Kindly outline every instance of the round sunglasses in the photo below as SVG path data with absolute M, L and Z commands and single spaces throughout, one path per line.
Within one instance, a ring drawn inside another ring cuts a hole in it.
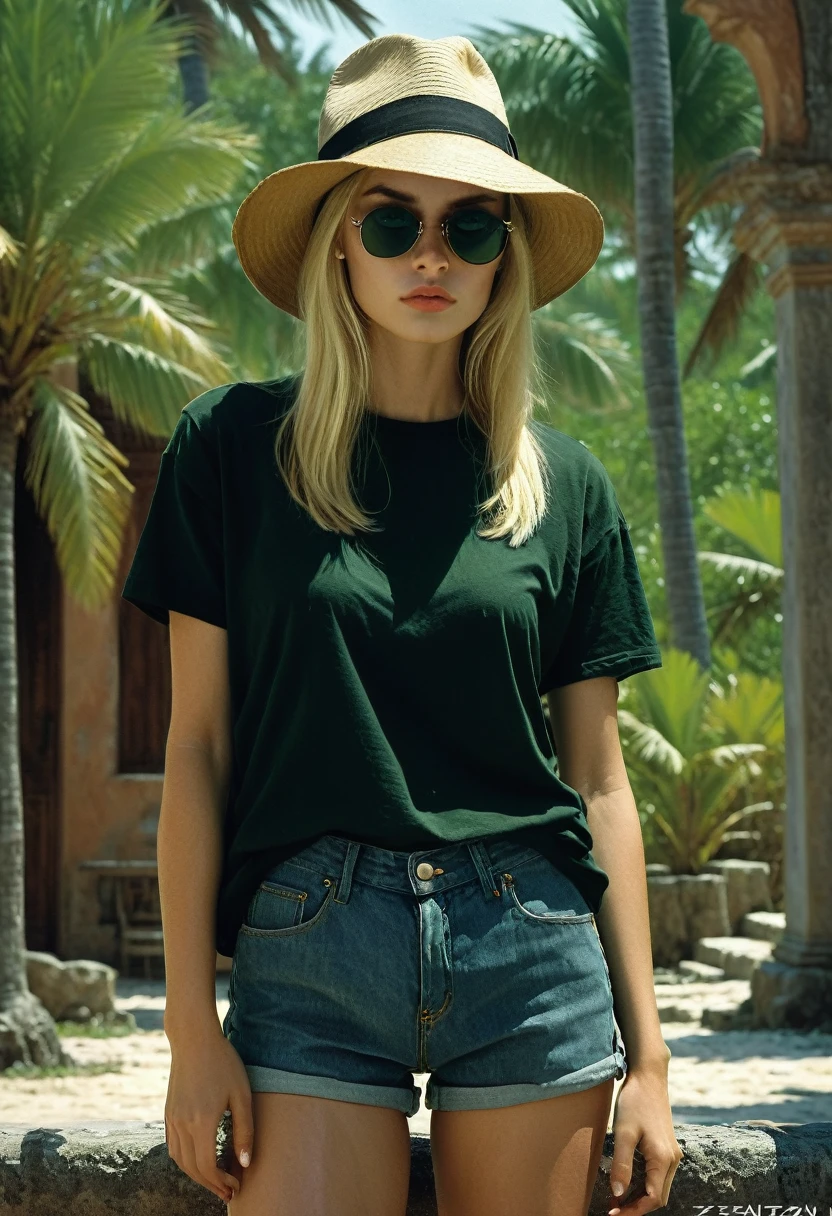
M 506 246 L 513 224 L 481 208 L 468 208 L 453 213 L 442 221 L 441 228 L 444 237 L 452 252 L 464 261 L 473 264 L 487 264 L 499 256 Z M 358 227 L 363 248 L 374 257 L 393 258 L 405 254 L 415 245 L 423 230 L 422 220 L 406 207 L 399 205 L 383 205 L 372 210 L 360 221 L 350 217 L 352 223 Z

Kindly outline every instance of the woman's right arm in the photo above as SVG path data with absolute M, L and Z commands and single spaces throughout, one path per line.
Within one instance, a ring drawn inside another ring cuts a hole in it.
M 171 718 L 165 756 L 165 772 L 157 840 L 157 855 L 165 957 L 166 987 L 164 1030 L 171 1047 L 172 1062 L 166 1114 L 168 1153 L 188 1175 L 227 1201 L 230 1180 L 239 1184 L 237 1172 L 230 1176 L 216 1165 L 215 1140 L 217 1127 L 224 1111 L 231 1108 L 235 1155 L 253 1147 L 250 1086 L 242 1061 L 223 1034 L 216 1007 L 215 907 L 221 871 L 222 824 L 230 778 L 232 750 L 226 630 L 196 618 L 171 611 L 169 625 L 172 680 Z
M 165 1031 L 170 1040 L 199 1033 L 210 1036 L 220 1031 L 216 1005 L 216 952 L 214 932 L 215 906 L 221 870 L 222 824 L 230 776 L 231 752 L 230 703 L 227 658 L 227 631 L 204 621 L 171 611 L 169 626 L 172 682 L 171 716 L 165 756 L 165 772 L 157 840 L 159 886 L 165 949 L 166 988 Z

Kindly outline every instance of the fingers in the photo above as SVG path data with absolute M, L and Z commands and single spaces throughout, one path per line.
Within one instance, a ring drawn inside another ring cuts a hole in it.
M 228 1203 L 239 1190 L 239 1182 L 233 1175 L 221 1169 L 217 1162 L 216 1137 L 216 1125 L 212 1129 L 209 1123 L 194 1138 L 194 1148 L 197 1167 L 202 1176 L 208 1180 L 211 1189 Z
M 166 1119 L 166 1137 L 169 1156 L 192 1179 L 215 1194 L 226 1203 L 230 1202 L 239 1189 L 239 1182 L 235 1177 L 218 1166 L 216 1158 L 216 1127 L 212 1127 L 209 1120 L 185 1124 L 180 1121 L 176 1124 Z
M 683 1155 L 677 1143 L 674 1148 L 660 1154 L 652 1153 L 645 1167 L 644 1193 L 623 1204 L 614 1202 L 608 1210 L 608 1216 L 640 1216 L 667 1205 L 672 1181 Z M 611 1170 L 610 1181 L 611 1190 L 616 1182 L 622 1184 L 622 1195 L 630 1188 L 632 1171 L 632 1154 L 619 1153 L 619 1149 L 616 1145 L 616 1153 Z
M 253 1151 L 254 1122 L 250 1088 L 243 1092 L 232 1096 L 229 1102 L 232 1118 L 234 1153 L 241 1166 L 245 1168 L 249 1166 Z
M 628 1133 L 623 1127 L 615 1132 L 614 1147 L 614 1154 L 610 1171 L 610 1188 L 615 1198 L 620 1198 L 630 1186 L 632 1175 L 633 1156 L 637 1142 L 637 1137 L 632 1133 Z

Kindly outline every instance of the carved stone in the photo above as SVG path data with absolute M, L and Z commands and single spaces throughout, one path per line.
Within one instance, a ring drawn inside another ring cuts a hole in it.
M 683 12 L 701 17 L 708 26 L 713 40 L 729 43 L 737 48 L 746 60 L 755 78 L 763 107 L 765 128 L 763 151 L 772 156 L 781 154 L 789 147 L 803 147 L 808 133 L 808 122 L 805 109 L 805 88 L 800 31 L 792 0 L 685 0 Z

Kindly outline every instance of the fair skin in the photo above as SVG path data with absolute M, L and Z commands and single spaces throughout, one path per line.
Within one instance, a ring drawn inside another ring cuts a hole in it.
M 157 850 L 168 980 L 164 1028 L 171 1044 L 172 1065 L 165 1115 L 168 1150 L 181 1169 L 228 1202 L 232 1216 L 330 1216 L 405 1216 L 411 1167 L 407 1116 L 392 1109 L 302 1095 L 250 1092 L 244 1066 L 222 1032 L 216 1010 L 213 914 L 221 867 L 221 824 L 231 765 L 226 630 L 172 611 L 170 629 L 173 699 Z M 612 1181 L 630 1182 L 635 1147 L 646 1157 L 648 1194 L 621 1207 L 611 1195 L 607 1209 L 615 1216 L 639 1216 L 665 1205 L 681 1152 L 674 1135 L 667 1089 L 668 1050 L 662 1036 L 654 995 L 644 859 L 639 821 L 621 753 L 617 724 L 618 684 L 612 677 L 599 677 L 554 690 L 547 699 L 562 778 L 585 797 L 595 858 L 611 878 L 597 920 L 606 953 L 630 1070 L 617 1097 Z M 369 339 L 373 369 L 373 408 L 394 417 L 427 422 L 457 415 L 464 403 L 457 359 L 462 335 L 486 307 L 502 257 L 485 265 L 466 264 L 449 250 L 438 227 L 455 203 L 479 191 L 466 183 L 375 169 L 348 214 L 360 219 L 373 207 L 393 200 L 363 192 L 378 184 L 410 195 L 425 228 L 413 249 L 398 258 L 374 259 L 363 248 L 357 228 L 346 219 L 333 252 L 342 251 L 353 295 L 370 320 Z M 586 1216 L 608 1126 L 614 1087 L 613 1079 L 582 1092 L 499 1109 L 431 1113 L 431 1143 L 439 1216 L 522 1213 L 526 1216 Z M 402 303 L 401 296 L 420 284 L 442 285 L 455 299 L 443 312 L 419 312 Z M 215 1138 L 220 1116 L 232 1109 L 235 1159 L 228 1174 L 216 1165 Z M 505 194 L 475 204 L 507 218 Z M 238 1164 L 244 1148 L 252 1154 L 249 1166 Z

